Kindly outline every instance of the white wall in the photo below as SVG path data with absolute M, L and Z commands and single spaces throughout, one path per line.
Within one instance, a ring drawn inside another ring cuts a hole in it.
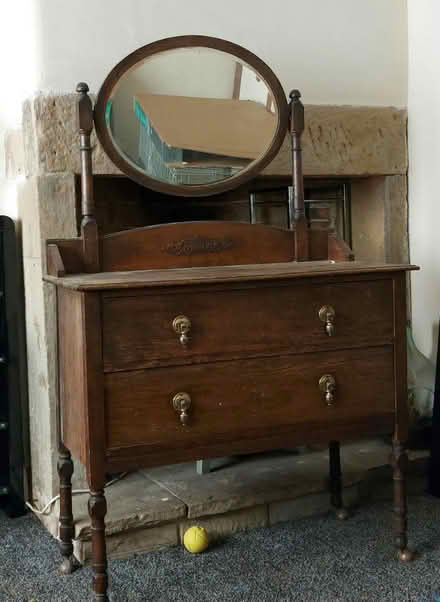
M 297 87 L 303 92 L 304 102 L 322 104 L 355 104 L 407 106 L 407 19 L 406 0 L 273 0 L 269 4 L 252 0 L 191 0 L 187 2 L 176 0 L 16 0 L 4 3 L 2 11 L 2 33 L 0 37 L 0 71 L 3 83 L 0 98 L 0 211 L 13 206 L 13 192 L 4 180 L 3 136 L 6 129 L 20 126 L 21 103 L 24 98 L 37 91 L 72 92 L 78 81 L 87 81 L 92 91 L 96 91 L 111 68 L 127 54 L 140 46 L 163 37 L 193 33 L 221 37 L 245 46 L 265 60 L 278 75 L 286 91 Z
M 22 100 L 34 92 L 37 87 L 37 64 L 39 60 L 37 45 L 38 33 L 36 27 L 37 20 L 36 13 L 36 6 L 33 0 L 16 0 L 2 4 L 2 25 L 0 37 L 0 73 L 2 85 L 0 87 L 0 213 L 16 218 L 17 214 L 16 199 L 16 179 L 6 179 L 6 161 L 4 140 L 8 129 L 19 127 L 21 120 L 21 106 Z
M 439 33 L 440 13 L 440 2 L 436 0 L 409 0 L 408 6 L 409 70 L 408 102 L 409 120 L 409 224 L 411 261 L 421 266 L 422 270 L 412 276 L 412 298 L 413 320 L 416 343 L 424 354 L 435 357 L 438 333 L 438 322 L 440 315 L 440 116 L 440 37 Z
M 191 33 L 218 36 L 245 46 L 265 60 L 278 75 L 285 89 L 300 88 L 307 103 L 387 105 L 406 106 L 407 94 L 407 17 L 406 0 L 272 0 L 268 2 L 253 0 L 189 0 L 74 0 L 36 0 L 39 5 L 41 32 L 41 70 L 38 85 L 43 90 L 72 91 L 78 81 L 87 81 L 92 90 L 97 90 L 108 71 L 128 53 L 140 46 L 160 38 Z

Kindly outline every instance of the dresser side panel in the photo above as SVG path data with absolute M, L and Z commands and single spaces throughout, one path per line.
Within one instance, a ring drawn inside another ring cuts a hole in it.
M 84 368 L 84 341 L 82 325 L 83 319 L 82 293 L 58 287 L 57 291 L 58 301 L 58 351 L 59 373 L 59 387 L 61 418 L 61 440 L 74 456 L 85 464 L 86 458 L 86 447 L 85 432 L 86 416 L 84 383 L 85 379 Z
M 102 349 L 101 302 L 100 292 L 86 292 L 83 297 L 83 311 L 84 355 L 83 359 L 85 376 L 84 383 L 85 406 L 86 412 L 86 435 L 87 439 L 86 454 L 86 465 L 89 483 L 92 490 L 101 490 L 105 484 L 105 449 L 106 445 L 105 424 L 104 383 Z

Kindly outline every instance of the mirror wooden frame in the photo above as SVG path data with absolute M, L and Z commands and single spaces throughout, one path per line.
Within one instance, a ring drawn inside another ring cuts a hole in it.
M 272 70 L 256 55 L 244 48 L 231 42 L 208 36 L 188 35 L 167 38 L 146 45 L 134 51 L 117 64 L 108 75 L 100 88 L 94 110 L 94 123 L 98 138 L 106 153 L 118 168 L 129 177 L 143 186 L 162 193 L 186 197 L 208 196 L 233 189 L 252 179 L 268 165 L 278 152 L 288 131 L 289 109 L 285 93 L 278 79 Z M 221 51 L 232 55 L 251 66 L 265 82 L 273 96 L 277 108 L 278 122 L 274 137 L 265 153 L 236 175 L 214 183 L 198 185 L 171 184 L 148 176 L 125 159 L 115 145 L 109 132 L 105 116 L 106 106 L 113 90 L 122 77 L 137 64 L 158 53 L 175 49 L 191 47 L 203 47 Z

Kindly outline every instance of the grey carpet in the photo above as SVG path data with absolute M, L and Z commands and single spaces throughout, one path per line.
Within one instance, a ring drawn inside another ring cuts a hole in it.
M 203 554 L 193 556 L 179 547 L 110 563 L 111 600 L 115 602 L 331 602 L 335 601 L 354 602 L 434 602 L 440 599 L 440 500 L 425 496 L 410 498 L 410 546 L 419 552 L 419 557 L 410 565 L 398 564 L 393 552 L 389 503 L 378 503 L 360 508 L 350 520 L 340 523 L 330 516 L 305 519 L 247 532 L 225 538 Z M 90 599 L 91 569 L 84 568 L 67 577 L 57 575 L 59 560 L 57 545 L 33 516 L 10 520 L 0 513 L 0 602 L 24 602 L 33 599 L 39 602 L 84 602 Z

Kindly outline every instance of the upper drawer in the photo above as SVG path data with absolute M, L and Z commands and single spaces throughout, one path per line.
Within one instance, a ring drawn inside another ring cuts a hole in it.
M 211 291 L 207 290 L 181 293 L 140 294 L 135 296 L 103 297 L 103 346 L 104 368 L 106 372 L 154 366 L 160 364 L 176 364 L 239 357 L 303 352 L 387 343 L 393 339 L 393 285 L 391 279 L 381 279 L 373 281 L 342 282 L 331 284 L 295 284 Z M 173 321 L 178 316 L 186 316 L 191 322 L 188 345 L 181 345 L 179 334 L 173 329 Z M 328 330 L 318 314 L 323 306 L 332 306 L 335 316 L 329 320 L 332 326 Z

